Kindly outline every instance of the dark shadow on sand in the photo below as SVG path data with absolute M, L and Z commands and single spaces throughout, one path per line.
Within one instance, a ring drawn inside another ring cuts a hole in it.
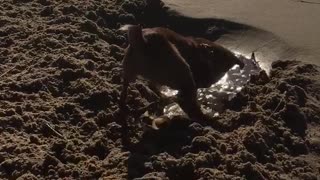
M 192 36 L 203 37 L 215 41 L 224 34 L 229 33 L 233 31 L 248 30 L 258 30 L 251 26 L 216 18 L 197 18 L 187 17 L 169 9 L 161 1 L 155 0 L 150 0 L 143 12 L 139 13 L 135 15 L 138 22 L 147 27 L 155 27 L 159 26 L 163 27 L 167 27 L 181 34 L 188 36 Z

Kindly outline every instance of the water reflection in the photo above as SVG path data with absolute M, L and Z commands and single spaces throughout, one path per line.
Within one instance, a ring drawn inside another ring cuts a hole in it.
M 210 114 L 213 116 L 218 116 L 221 111 L 223 110 L 225 102 L 231 100 L 243 87 L 249 80 L 251 75 L 259 73 L 261 69 L 253 57 L 249 57 L 249 58 L 239 54 L 240 53 L 235 53 L 238 58 L 242 59 L 245 64 L 244 68 L 242 69 L 237 65 L 230 69 L 219 81 L 208 88 L 202 88 L 198 89 L 198 101 L 200 102 L 202 109 L 206 114 Z M 164 115 L 170 117 L 184 114 L 184 113 L 177 103 L 171 103 L 163 108 Z M 177 90 L 173 90 L 167 87 L 163 87 L 161 91 L 164 95 L 169 97 L 177 95 L 178 91 Z

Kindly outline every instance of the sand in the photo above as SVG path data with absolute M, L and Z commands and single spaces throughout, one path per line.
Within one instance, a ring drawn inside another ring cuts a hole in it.
M 164 9 L 147 7 L 143 1 L 127 1 L 111 0 L 99 1 L 89 0 L 85 3 L 76 0 L 68 1 L 33 0 L 4 0 L 0 7 L 0 179 L 131 179 L 317 179 L 320 175 L 320 135 L 319 131 L 320 116 L 320 70 L 318 66 L 297 61 L 275 61 L 268 77 L 264 71 L 253 77 L 231 101 L 225 102 L 225 109 L 211 122 L 195 122 L 184 117 L 175 117 L 171 124 L 157 131 L 147 129 L 138 110 L 159 99 L 141 79 L 131 85 L 128 98 L 128 105 L 131 112 L 127 120 L 129 125 L 125 133 L 128 142 L 124 145 L 123 137 L 124 133 L 119 123 L 119 110 L 117 104 L 121 88 L 121 63 L 126 45 L 126 36 L 117 30 L 124 23 L 141 23 L 147 26 L 168 26 L 185 34 L 196 34 L 201 35 L 201 31 L 192 31 L 192 25 L 186 31 L 183 27 L 191 24 L 173 23 L 185 19 L 181 17 L 169 16 Z M 147 109 L 152 114 L 159 114 L 159 109 Z M 195 24 L 201 21 L 186 21 Z

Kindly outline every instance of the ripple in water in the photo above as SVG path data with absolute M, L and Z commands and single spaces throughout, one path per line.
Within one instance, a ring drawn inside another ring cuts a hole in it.
M 242 59 L 245 64 L 244 68 L 242 69 L 237 65 L 231 68 L 219 81 L 208 88 L 198 88 L 198 100 L 201 105 L 202 110 L 207 114 L 211 114 L 214 116 L 218 116 L 223 109 L 224 102 L 231 100 L 244 86 L 250 79 L 251 74 L 257 74 L 261 69 L 253 57 L 249 58 L 241 55 L 237 53 L 235 53 L 238 58 Z M 177 103 L 172 103 L 164 107 L 163 111 L 166 116 L 170 117 L 178 115 L 183 115 L 184 113 Z M 167 87 L 162 87 L 161 93 L 169 97 L 177 95 L 178 91 L 171 89 Z

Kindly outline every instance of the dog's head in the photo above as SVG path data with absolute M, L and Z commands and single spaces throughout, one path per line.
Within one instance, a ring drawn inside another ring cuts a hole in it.
M 235 63 L 233 63 L 239 65 L 240 69 L 243 69 L 245 65 L 245 64 L 241 59 L 236 57 L 235 61 L 234 59 Z
M 128 41 L 130 45 L 134 48 L 142 48 L 145 43 L 143 36 L 142 29 L 143 29 L 141 25 L 132 25 L 126 24 L 128 25 L 125 25 L 120 28 L 119 27 L 119 31 L 126 33 L 127 33 Z
M 245 65 L 241 58 L 239 58 L 232 52 L 227 49 L 220 46 L 215 46 L 213 50 L 213 56 L 212 54 L 214 61 L 214 66 L 216 66 L 218 70 L 222 72 L 226 72 L 235 65 L 239 65 L 240 68 L 243 69 Z

